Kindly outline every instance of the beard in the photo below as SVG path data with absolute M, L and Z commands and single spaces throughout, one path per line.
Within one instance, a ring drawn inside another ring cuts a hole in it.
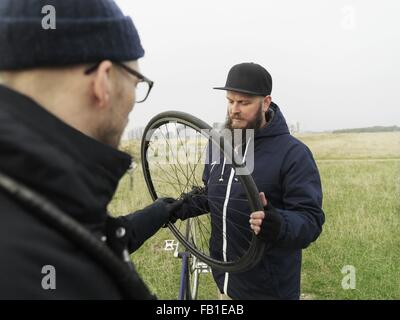
M 261 104 L 258 112 L 257 113 L 255 118 L 247 123 L 245 127 L 241 128 L 239 128 L 233 127 L 233 123 L 232 119 L 229 115 L 229 110 L 227 113 L 226 120 L 224 124 L 224 128 L 226 129 L 233 130 L 241 130 L 252 129 L 257 130 L 260 128 L 263 121 L 263 117 L 265 117 L 265 115 L 263 111 L 262 110 L 262 104 Z
M 97 129 L 96 134 L 96 139 L 100 142 L 116 149 L 118 149 L 119 145 L 120 145 L 123 133 L 126 127 L 127 123 L 123 123 L 123 120 L 120 120 L 120 115 L 115 113 L 111 108 L 108 118 L 109 119 L 106 123 L 102 123 Z
M 242 144 L 246 143 L 247 139 L 246 130 L 251 129 L 249 130 L 254 130 L 254 134 L 259 130 L 263 121 L 263 117 L 265 117 L 265 115 L 262 109 L 263 105 L 261 104 L 260 103 L 260 107 L 254 119 L 248 122 L 245 127 L 241 128 L 237 128 L 233 126 L 233 122 L 231 117 L 230 117 L 229 112 L 228 110 L 226 120 L 224 124 L 224 129 L 230 130 L 232 139 L 233 139 L 232 144 L 235 147 L 241 144 Z
M 96 139 L 100 142 L 116 149 L 120 146 L 123 134 L 128 124 L 129 114 L 131 110 L 128 109 L 129 102 L 123 100 L 122 93 L 117 91 L 117 95 L 111 104 L 105 121 L 98 126 L 96 132 Z

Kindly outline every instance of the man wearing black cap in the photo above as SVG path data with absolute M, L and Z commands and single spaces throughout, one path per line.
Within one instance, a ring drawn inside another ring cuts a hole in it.
M 242 63 L 232 67 L 228 75 L 226 85 L 214 89 L 225 90 L 228 104 L 226 128 L 233 130 L 254 129 L 254 140 L 246 143 L 254 143 L 254 168 L 252 176 L 260 192 L 260 197 L 266 210 L 250 213 L 245 201 L 239 201 L 244 196 L 239 183 L 235 183 L 235 170 L 223 161 L 205 166 L 203 179 L 206 183 L 207 198 L 202 195 L 193 199 L 194 206 L 189 202 L 175 215 L 186 219 L 185 212 L 191 212 L 191 216 L 210 211 L 212 216 L 223 217 L 215 220 L 219 225 L 214 225 L 210 245 L 211 256 L 231 262 L 239 258 L 237 248 L 246 248 L 246 239 L 238 234 L 239 223 L 248 223 L 239 217 L 238 213 L 248 212 L 251 226 L 255 233 L 268 244 L 262 260 L 252 269 L 241 273 L 231 273 L 213 270 L 213 276 L 222 295 L 234 299 L 300 299 L 301 250 L 316 240 L 321 232 L 324 221 L 324 214 L 322 210 L 322 193 L 319 173 L 311 152 L 303 143 L 290 135 L 285 119 L 279 107 L 271 99 L 272 79 L 269 73 L 260 65 L 253 63 Z
M 233 66 L 228 75 L 227 83 L 225 87 L 217 87 L 213 89 L 227 90 L 227 98 L 229 107 L 228 112 L 227 122 L 225 126 L 230 129 L 256 129 L 265 127 L 267 120 L 265 115 L 269 109 L 272 100 L 270 95 L 272 88 L 272 79 L 269 73 L 264 68 L 257 64 L 251 63 L 244 63 Z
M 128 297 L 110 273 L 110 269 L 96 261 L 96 257 L 70 241 L 68 232 L 64 233 L 42 218 L 45 211 L 55 215 L 56 210 L 47 210 L 50 203 L 67 214 L 59 222 L 64 224 L 72 219 L 110 246 L 117 257 L 126 254 L 126 245 L 131 253 L 170 219 L 166 203 L 160 201 L 138 213 L 114 219 L 108 216 L 106 208 L 116 189 L 118 182 L 131 164 L 131 156 L 116 150 L 134 104 L 145 101 L 152 87 L 153 83 L 139 72 L 137 60 L 144 55 L 138 33 L 131 19 L 123 14 L 113 0 L 17 0 L 1 0 L 0 5 L 0 237 L 0 299 L 116 299 Z M 42 7 L 46 5 L 54 6 L 56 14 L 56 29 L 42 29 Z M 113 269 L 119 268 L 118 263 L 112 263 Z

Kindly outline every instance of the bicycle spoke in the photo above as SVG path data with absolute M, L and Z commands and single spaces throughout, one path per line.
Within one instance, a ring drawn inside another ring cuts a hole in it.
M 180 170 L 185 177 L 187 178 L 187 176 L 186 176 L 184 171 L 181 166 L 178 160 L 178 155 L 176 155 L 176 159 L 179 166 Z M 170 139 L 166 139 L 166 141 L 170 149 L 171 148 L 173 151 L 173 147 L 172 149 L 171 146 L 168 141 Z M 166 138 L 162 131 L 162 130 L 159 131 L 163 134 L 164 138 Z
M 217 224 L 212 224 L 217 228 L 222 232 L 222 235 L 226 237 L 227 238 L 228 238 L 226 232 L 224 232 L 222 228 Z M 239 230 L 239 235 L 242 237 L 247 241 L 248 241 L 247 238 L 244 238 L 244 237 L 242 233 Z M 232 242 L 235 242 L 233 243 L 238 244 L 237 242 L 232 239 L 232 237 L 230 237 Z M 221 219 L 222 221 L 222 217 L 215 216 Z M 246 231 L 250 232 L 251 231 L 246 229 Z M 194 205 L 195 207 L 200 208 L 195 205 Z M 236 228 L 238 231 L 237 227 Z M 212 218 L 211 219 L 212 221 Z M 249 228 L 250 230 L 250 227 Z

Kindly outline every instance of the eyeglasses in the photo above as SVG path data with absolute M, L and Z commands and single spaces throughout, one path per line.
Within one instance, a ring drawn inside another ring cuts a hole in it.
M 142 74 L 131 68 L 122 63 L 113 61 L 113 63 L 119 66 L 129 73 L 130 74 L 138 78 L 140 80 L 139 81 L 135 89 L 136 93 L 135 95 L 136 97 L 136 103 L 140 103 L 145 101 L 149 95 L 152 88 L 154 84 L 154 82 L 142 75 Z M 99 67 L 100 63 L 97 63 L 97 64 L 85 70 L 85 75 L 88 75 L 94 72 Z

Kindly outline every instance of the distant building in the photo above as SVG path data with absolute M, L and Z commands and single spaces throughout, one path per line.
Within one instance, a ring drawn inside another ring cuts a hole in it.
M 287 123 L 289 130 L 291 134 L 298 133 L 300 132 L 300 122 L 298 121 L 288 121 Z

